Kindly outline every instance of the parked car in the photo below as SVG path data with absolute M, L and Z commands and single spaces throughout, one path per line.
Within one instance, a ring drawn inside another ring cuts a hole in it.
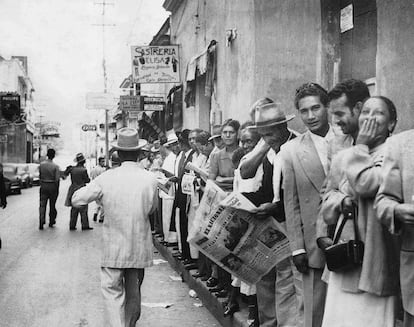
M 27 164 L 18 163 L 16 165 L 18 169 L 17 172 L 18 174 L 21 178 L 22 183 L 22 187 L 25 188 L 32 187 L 32 181 L 29 173 L 29 169 Z
M 14 193 L 21 194 L 21 190 L 22 186 L 21 178 L 18 173 L 18 167 L 14 164 L 10 164 L 4 163 L 3 166 L 3 173 L 6 189 L 6 194 L 10 194 Z
M 40 185 L 40 181 L 39 174 L 40 174 L 39 169 L 39 164 L 35 163 L 29 163 L 28 166 L 29 173 L 32 181 L 33 186 L 34 185 Z

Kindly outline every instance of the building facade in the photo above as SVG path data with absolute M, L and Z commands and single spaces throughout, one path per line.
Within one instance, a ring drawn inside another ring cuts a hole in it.
M 220 123 L 227 118 L 235 118 L 242 122 L 249 119 L 248 113 L 250 105 L 261 97 L 268 96 L 279 102 L 288 113 L 295 113 L 293 102 L 295 90 L 302 83 L 311 81 L 316 82 L 329 89 L 338 82 L 347 78 L 363 79 L 369 86 L 372 94 L 385 95 L 395 102 L 400 117 L 397 132 L 414 127 L 414 114 L 410 108 L 414 98 L 409 90 L 414 82 L 410 75 L 414 67 L 414 59 L 411 55 L 414 49 L 414 34 L 411 22 L 414 12 L 414 7 L 411 0 L 388 1 L 384 0 L 247 0 L 242 1 L 222 0 L 196 1 L 166 0 L 162 6 L 170 13 L 170 43 L 180 45 L 180 63 L 182 86 L 182 120 L 184 128 L 200 127 L 207 129 L 214 123 Z M 303 130 L 301 123 L 297 118 L 293 124 L 296 129 Z

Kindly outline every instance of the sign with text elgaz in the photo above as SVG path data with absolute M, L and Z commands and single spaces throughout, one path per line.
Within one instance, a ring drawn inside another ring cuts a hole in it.
M 132 72 L 134 83 L 180 83 L 179 50 L 179 45 L 170 45 L 168 46 L 131 46 Z

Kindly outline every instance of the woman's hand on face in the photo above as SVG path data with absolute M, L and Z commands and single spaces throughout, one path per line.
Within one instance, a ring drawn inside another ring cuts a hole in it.
M 370 117 L 365 120 L 364 121 L 361 128 L 360 128 L 356 142 L 356 144 L 363 144 L 369 147 L 372 147 L 375 143 L 378 137 L 377 134 L 378 125 L 375 117 Z

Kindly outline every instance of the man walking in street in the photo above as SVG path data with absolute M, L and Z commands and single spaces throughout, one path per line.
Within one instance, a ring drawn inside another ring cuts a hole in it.
M 59 166 L 54 163 L 53 160 L 55 156 L 55 149 L 48 149 L 47 154 L 48 159 L 40 163 L 39 171 L 40 173 L 39 177 L 40 179 L 40 196 L 39 219 L 39 229 L 42 230 L 45 223 L 46 207 L 49 199 L 49 227 L 53 227 L 56 222 L 57 211 L 55 206 L 58 195 L 59 188 L 60 174 Z
M 157 181 L 154 174 L 139 167 L 137 160 L 141 149 L 147 142 L 138 138 L 137 129 L 123 128 L 118 131 L 117 143 L 113 146 L 117 149 L 122 164 L 117 169 L 109 170 L 99 176 L 85 187 L 75 192 L 72 198 L 72 205 L 78 207 L 97 200 L 101 201 L 105 212 L 105 220 L 103 226 L 103 250 L 101 266 L 101 286 L 107 311 L 109 315 L 109 325 L 113 327 L 131 327 L 136 325 L 141 313 L 141 286 L 144 276 L 144 268 L 151 266 L 153 261 L 152 237 L 149 216 L 156 209 L 158 201 Z
M 92 230 L 93 228 L 89 226 L 88 213 L 88 205 L 76 207 L 71 203 L 71 199 L 74 192 L 89 183 L 90 179 L 88 175 L 87 170 L 84 166 L 86 161 L 85 157 L 82 153 L 78 153 L 74 160 L 78 164 L 75 166 L 68 166 L 65 171 L 65 175 L 71 175 L 71 179 L 72 183 L 69 188 L 65 202 L 65 206 L 71 207 L 69 228 L 71 231 L 76 230 L 76 227 L 78 216 L 79 213 L 81 217 L 81 222 L 82 230 Z

